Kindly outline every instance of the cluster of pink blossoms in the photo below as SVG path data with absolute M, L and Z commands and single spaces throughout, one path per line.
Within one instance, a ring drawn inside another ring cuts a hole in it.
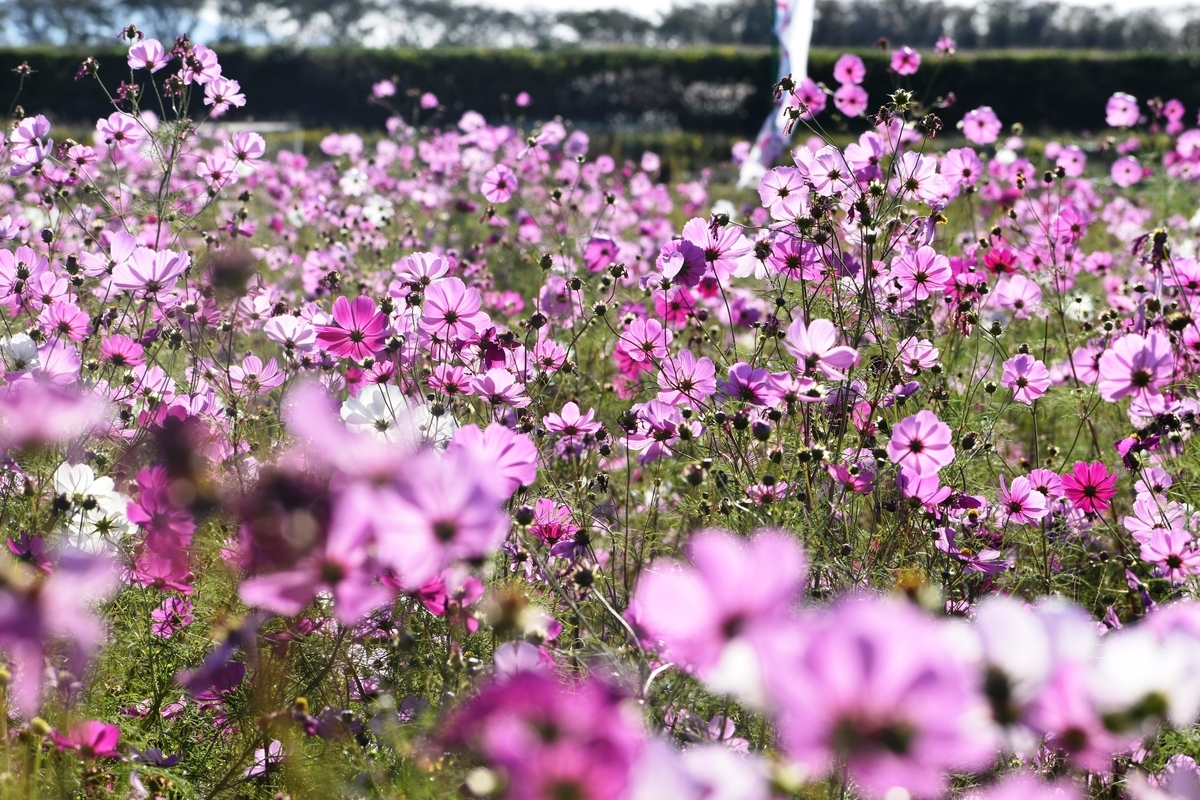
M 813 136 L 749 196 L 711 202 L 722 168 L 668 186 L 659 154 L 618 160 L 561 120 L 495 125 L 472 111 L 451 120 L 438 98 L 418 90 L 378 138 L 332 132 L 310 156 L 273 148 L 251 130 L 202 137 L 176 109 L 202 108 L 209 119 L 247 102 L 214 51 L 181 37 L 170 47 L 129 30 L 128 78 L 88 142 L 54 141 L 46 117 L 17 120 L 0 150 L 8 188 L 0 193 L 0 442 L 7 464 L 0 491 L 8 548 L 0 588 L 8 764 L 27 786 L 106 786 L 128 797 L 294 792 L 308 780 L 328 791 L 519 798 L 776 798 L 828 793 L 874 798 L 1186 797 L 1200 779 L 1194 760 L 1200 711 L 1200 549 L 1193 447 L 1200 357 L 1200 240 L 1153 192 L 1194 192 L 1200 128 L 1186 128 L 1184 105 L 1113 95 L 1102 145 L 1009 138 L 989 106 L 962 115 L 963 139 L 941 148 L 942 120 L 900 90 L 871 118 L 862 59 L 839 58 L 833 103 L 856 138 L 844 148 Z M 825 114 L 826 89 L 812 80 L 780 84 L 798 127 Z M 919 73 L 920 53 L 897 48 L 890 71 L 904 81 Z M 375 82 L 372 101 L 387 109 L 400 92 L 397 79 Z M 308 776 L 308 762 L 345 766 Z M 89 60 L 80 75 L 107 77 Z

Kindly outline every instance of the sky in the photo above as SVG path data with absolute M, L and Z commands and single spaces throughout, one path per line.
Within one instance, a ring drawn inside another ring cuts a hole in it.
M 472 0 L 482 5 L 515 10 L 535 9 L 548 11 L 587 10 L 606 8 L 614 8 L 645 16 L 657 16 L 670 9 L 676 0 Z M 1200 0 L 1107 0 L 1101 3 L 1094 0 L 1076 0 L 1073 4 L 1095 6 L 1111 5 L 1118 13 L 1146 9 L 1168 9 L 1197 4 Z M 950 0 L 972 5 L 975 0 Z

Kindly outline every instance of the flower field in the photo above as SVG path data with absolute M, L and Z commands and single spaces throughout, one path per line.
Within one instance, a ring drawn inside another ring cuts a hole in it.
M 711 183 L 711 171 L 663 183 L 659 153 L 620 164 L 559 119 L 512 128 L 471 112 L 440 122 L 440 99 L 379 82 L 370 101 L 393 110 L 384 137 L 335 132 L 312 157 L 277 151 L 250 130 L 200 136 L 197 124 L 254 103 L 210 49 L 182 38 L 169 46 L 127 29 L 127 65 L 83 63 L 78 75 L 113 104 L 85 141 L 64 140 L 45 117 L 16 115 L 2 142 L 0 198 L 1 514 L 9 554 L 0 558 L 0 798 L 511 798 L 515 800 L 766 800 L 770 798 L 1156 799 L 1200 797 L 1200 509 L 1195 445 L 1200 334 L 1199 131 L 1181 102 L 1113 93 L 1101 136 L 1030 145 L 988 106 L 968 111 L 958 131 L 941 129 L 945 103 L 921 105 L 922 54 L 905 46 L 891 53 L 892 94 L 869 96 L 863 60 L 847 54 L 833 70 L 838 86 L 783 80 L 795 149 L 750 192 Z M 954 57 L 949 40 L 925 61 Z

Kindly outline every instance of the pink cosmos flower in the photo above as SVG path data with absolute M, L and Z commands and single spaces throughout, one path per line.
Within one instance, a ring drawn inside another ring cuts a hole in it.
M 1143 168 L 1134 156 L 1126 156 L 1116 160 L 1111 169 L 1111 178 L 1116 185 L 1123 188 L 1127 188 L 1140 182 L 1143 176 Z
M 844 85 L 848 84 L 857 85 L 862 83 L 866 75 L 866 69 L 863 60 L 858 56 L 850 53 L 846 53 L 839 57 L 835 63 L 833 73 L 835 80 Z
M 1146 336 L 1134 333 L 1128 334 L 1116 340 L 1100 357 L 1098 389 L 1103 400 L 1114 402 L 1128 396 L 1143 396 L 1155 394 L 1174 379 L 1175 362 L 1170 341 L 1167 336 L 1157 331 L 1152 331 Z
M 185 598 L 172 596 L 165 599 L 160 607 L 151 613 L 151 633 L 155 636 L 162 638 L 171 638 L 175 632 L 188 625 L 194 621 L 193 611 L 195 606 Z
M 857 117 L 864 113 L 868 106 L 868 93 L 859 85 L 847 84 L 838 88 L 834 95 L 834 103 L 839 112 L 848 117 Z
M 1080 177 L 1084 172 L 1087 161 L 1086 155 L 1082 149 L 1075 145 L 1068 145 L 1063 147 L 1056 159 L 1056 167 L 1062 167 L 1067 177 L 1072 178 Z
M 686 223 L 682 232 L 681 250 L 687 263 L 695 262 L 707 268 L 718 280 L 726 281 L 733 277 L 743 277 L 751 274 L 753 270 L 752 245 L 737 226 L 729 225 L 719 228 L 700 218 L 693 218 Z
M 1149 563 L 1155 564 L 1171 583 L 1177 585 L 1182 583 L 1191 575 L 1200 573 L 1200 552 L 1195 545 L 1195 539 L 1189 532 L 1176 529 L 1159 529 L 1151 532 L 1147 540 L 1140 544 L 1140 558 Z
M 572 682 L 547 670 L 523 670 L 487 685 L 465 704 L 453 710 L 443 730 L 440 747 L 466 748 L 475 757 L 507 775 L 506 797 L 512 800 L 543 800 L 559 797 L 599 800 L 628 797 L 630 774 L 646 738 L 641 725 L 630 716 L 618 692 L 595 678 Z
M 81 675 L 91 654 L 105 639 L 105 625 L 92 611 L 117 585 L 117 572 L 106 558 L 87 556 L 75 550 L 68 550 L 59 556 L 53 573 L 48 576 L 36 576 L 25 571 L 25 566 L 10 573 L 11 579 L 0 591 L 0 645 L 9 657 L 14 668 L 9 693 L 13 706 L 22 714 L 30 716 L 36 713 L 44 681 L 45 655 L 49 647 L 64 645 L 72 671 Z M 94 729 L 89 727 L 88 736 L 75 740 L 75 745 L 95 744 Z
M 747 541 L 728 532 L 712 530 L 693 535 L 687 546 L 690 566 L 667 561 L 655 561 L 642 573 L 635 591 L 635 601 L 642 610 L 638 620 L 649 638 L 662 642 L 663 654 L 677 661 L 719 691 L 734 691 L 753 698 L 757 693 L 769 639 L 776 636 L 803 584 L 805 569 L 804 555 L 794 539 L 779 531 L 762 531 Z
M 232 107 L 243 107 L 246 103 L 245 95 L 241 91 L 239 81 L 219 76 L 205 85 L 204 104 L 213 107 L 209 115 L 215 119 L 223 115 Z
M 411 284 L 422 287 L 426 287 L 445 277 L 449 273 L 451 264 L 445 256 L 429 252 L 415 252 L 400 259 L 393 264 L 393 270 L 398 277 Z
M 905 372 L 915 375 L 938 364 L 940 352 L 929 340 L 910 337 L 900 344 L 898 351 L 898 359 Z
M 853 169 L 857 180 L 864 183 L 883 178 L 879 163 L 885 154 L 884 144 L 882 138 L 871 130 L 860 135 L 858 142 L 853 142 L 846 146 L 844 153 L 847 161 Z
M 826 106 L 826 96 L 824 92 L 811 77 L 806 77 L 795 87 L 793 95 L 788 98 L 788 104 L 799 108 L 801 115 L 801 119 L 811 119 L 823 112 Z
M 931 246 L 924 245 L 914 250 L 905 250 L 893 261 L 893 274 L 897 283 L 907 298 L 917 301 L 925 300 L 935 293 L 942 293 L 953 277 L 948 258 L 936 252 Z
M 96 126 L 97 131 L 106 143 L 117 149 L 122 149 L 128 147 L 135 147 L 147 140 L 148 134 L 140 121 L 131 115 L 123 112 L 114 112 L 108 118 L 99 120 Z
M 1051 382 L 1049 372 L 1043 363 L 1028 354 L 1020 354 L 1004 362 L 1001 386 L 1012 389 L 1014 400 L 1021 403 L 1030 404 L 1037 398 L 1042 396 L 1049 387 Z
M 1111 127 L 1134 127 L 1138 122 L 1140 114 L 1138 101 L 1135 97 L 1123 92 L 1118 92 L 1111 96 L 1106 105 L 1106 123 Z
M 334 615 L 344 624 L 355 624 L 370 612 L 391 600 L 391 593 L 374 579 L 378 571 L 373 565 L 368 548 L 372 540 L 372 517 L 376 497 L 368 491 L 352 487 L 337 498 L 327 534 L 314 550 L 289 568 L 248 578 L 239 587 L 239 596 L 247 604 L 290 616 L 300 613 L 322 591 L 330 592 L 334 599 Z
M 483 296 L 473 287 L 468 287 L 458 277 L 450 277 L 435 283 L 426 290 L 420 325 L 422 332 L 447 342 L 457 342 L 470 340 L 485 328 L 489 321 L 487 315 L 480 311 Z
M 1003 127 L 1001 122 L 990 106 L 982 106 L 967 113 L 962 120 L 961 125 L 965 137 L 970 141 L 979 145 L 985 145 L 996 141 Z
M 527 435 L 516 432 L 499 423 L 492 423 L 483 430 L 473 424 L 459 428 L 454 434 L 447 451 L 466 449 L 477 463 L 489 464 L 491 469 L 482 476 L 492 483 L 493 493 L 499 497 L 509 497 L 520 488 L 533 486 L 537 476 L 538 449 Z
M 1017 319 L 1027 319 L 1033 311 L 1037 310 L 1041 303 L 1042 295 L 1041 288 L 1033 281 L 1023 275 L 1014 274 L 1007 276 L 997 284 L 994 294 L 994 301 L 998 306 L 1012 311 Z
M 847 161 L 841 152 L 835 146 L 826 146 L 821 148 L 814 154 L 811 162 L 808 166 L 808 177 L 818 195 L 828 197 L 845 191 L 853 185 L 855 178 L 848 167 Z
M 772 376 L 768 370 L 754 367 L 744 362 L 738 362 L 728 369 L 727 379 L 718 384 L 718 390 L 724 397 L 757 406 L 766 405 L 771 390 Z
M 495 406 L 505 405 L 515 408 L 523 408 L 529 405 L 531 401 L 529 397 L 524 394 L 524 387 L 508 370 L 501 368 L 494 368 L 487 371 L 473 380 L 471 386 L 472 392 L 487 402 Z
M 1039 468 L 1031 471 L 1028 477 L 1032 488 L 1042 494 L 1051 501 L 1063 498 L 1065 494 L 1062 478 L 1056 473 L 1048 469 Z
M 780 707 L 780 731 L 786 753 L 820 776 L 844 766 L 849 778 L 869 798 L 882 798 L 898 787 L 916 796 L 937 797 L 944 795 L 950 773 L 984 767 L 993 756 L 993 733 L 984 720 L 986 713 L 977 675 L 966 664 L 939 627 L 912 606 L 895 599 L 862 597 L 844 601 L 797 624 L 794 632 L 779 637 L 783 651 L 771 664 L 768 687 Z
M 845 370 L 857 365 L 860 359 L 856 349 L 838 343 L 840 337 L 836 328 L 830 320 L 818 319 L 806 324 L 802 318 L 796 318 L 787 329 L 786 348 L 797 360 L 803 374 L 811 376 L 819 372 L 831 380 L 846 380 Z
M 496 482 L 483 474 L 493 466 L 478 462 L 471 451 L 464 447 L 442 454 L 426 451 L 409 460 L 398 492 L 389 492 L 376 500 L 374 511 L 379 560 L 397 571 L 404 586 L 415 589 L 433 577 L 452 561 L 485 558 L 503 543 L 512 522 L 498 507 L 502 498 L 495 495 Z
M 1042 494 L 1034 489 L 1029 479 L 1023 476 L 1015 478 L 1010 486 L 1005 484 L 1005 477 L 1000 475 L 1000 491 L 997 509 L 1006 523 L 1021 524 L 1034 524 L 1048 514 L 1046 499 Z
M 774 271 L 792 280 L 816 281 L 821 279 L 823 269 L 818 250 L 811 242 L 791 236 L 781 236 L 772 241 L 768 264 Z
M 658 399 L 666 404 L 678 404 L 687 402 L 698 404 L 708 399 L 716 390 L 715 367 L 711 359 L 704 357 L 697 358 L 688 350 L 682 350 L 676 355 L 663 359 L 656 383 L 660 389 Z
M 191 267 L 191 258 L 187 252 L 177 253 L 170 250 L 157 251 L 143 247 L 138 247 L 129 259 L 116 266 L 112 274 L 113 284 L 119 289 L 131 291 L 147 297 L 172 291 L 178 279 Z
M 1116 494 L 1117 473 L 1109 473 L 1102 462 L 1076 462 L 1071 471 L 1063 475 L 1062 483 L 1065 496 L 1080 510 L 1087 513 L 1101 513 L 1109 507 L 1109 502 Z
M 239 131 L 234 137 L 232 141 L 225 141 L 224 146 L 225 152 L 230 159 L 247 169 L 253 169 L 258 161 L 266 155 L 266 144 L 262 136 L 252 131 Z
M 179 75 L 185 85 L 193 83 L 205 85 L 220 77 L 222 70 L 215 52 L 203 45 L 196 45 L 187 54 L 182 57 L 182 64 Z
M 890 68 L 898 74 L 902 76 L 907 76 L 915 74 L 918 70 L 921 62 L 920 54 L 909 46 L 903 46 L 893 52 L 891 59 Z
M 336 356 L 361 361 L 382 350 L 387 340 L 388 318 L 382 311 L 378 311 L 375 301 L 369 297 L 360 296 L 351 301 L 340 295 L 333 304 L 332 313 L 335 325 L 316 325 L 316 340 L 322 349 Z
M 135 44 L 130 48 L 127 59 L 130 69 L 135 70 L 146 69 L 154 73 L 164 68 L 170 63 L 171 57 L 165 50 L 162 44 L 158 40 L 149 38 Z
M 941 485 L 937 474 L 919 475 L 906 469 L 901 469 L 898 478 L 898 484 L 904 496 L 918 500 L 926 511 L 940 516 L 940 511 L 936 508 L 949 499 L 953 492 L 951 487 Z
M 243 359 L 242 364 L 234 364 L 229 367 L 228 374 L 231 386 L 236 392 L 250 394 L 250 393 L 265 394 L 282 385 L 285 377 L 274 358 L 270 359 L 264 364 L 260 358 L 252 354 Z
M 502 164 L 494 166 L 485 176 L 481 185 L 481 190 L 488 203 L 497 204 L 508 202 L 518 189 L 518 182 L 515 174 L 508 166 Z
M 771 211 L 773 219 L 793 218 L 800 215 L 798 211 L 807 204 L 808 191 L 798 170 L 787 167 L 777 167 L 765 173 L 760 181 L 759 195 L 764 207 Z
M 955 448 L 951 445 L 952 433 L 950 427 L 929 410 L 923 410 L 895 424 L 887 449 L 891 461 L 919 476 L 935 474 L 955 458 Z
M 890 190 L 904 200 L 916 199 L 930 204 L 938 202 L 942 197 L 948 194 L 950 187 L 948 182 L 937 170 L 938 164 L 935 158 L 910 151 L 905 151 L 894 168 L 894 175 L 889 186 Z
M 263 331 L 269 339 L 281 345 L 289 355 L 300 354 L 313 349 L 317 343 L 315 328 L 309 322 L 290 315 L 284 315 L 267 320 L 263 327 Z
M 45 333 L 52 337 L 61 337 L 74 342 L 82 342 L 91 331 L 90 317 L 72 302 L 60 302 L 44 308 L 38 319 L 39 324 Z
M 621 336 L 617 346 L 630 360 L 639 363 L 666 358 L 669 346 L 675 335 L 655 319 L 638 317 L 632 321 Z
M 552 412 L 543 417 L 543 423 L 550 432 L 565 438 L 583 437 L 595 434 L 602 426 L 600 422 L 594 421 L 595 409 L 590 409 L 582 414 L 577 403 L 570 401 L 565 404 L 559 413 Z

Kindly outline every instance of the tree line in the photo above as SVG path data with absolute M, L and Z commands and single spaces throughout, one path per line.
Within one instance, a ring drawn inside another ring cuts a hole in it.
M 251 44 L 278 43 L 418 47 L 445 46 L 515 46 L 535 48 L 617 45 L 659 47 L 772 44 L 773 0 L 729 0 L 719 3 L 682 2 L 656 20 L 616 10 L 519 12 L 455 0 L 118 0 L 0 0 L 0 29 L 11 44 L 79 44 L 100 42 L 131 22 L 153 35 L 168 38 L 181 31 L 202 35 L 205 40 Z M 1153 8 L 1117 13 L 1109 5 L 1071 4 L 1054 0 L 982 0 L 970 6 L 938 0 L 817 0 L 813 44 L 831 47 L 866 47 L 882 39 L 926 48 L 947 35 L 965 49 L 1026 48 L 1186 51 L 1200 47 L 1200 6 L 1165 14 Z

